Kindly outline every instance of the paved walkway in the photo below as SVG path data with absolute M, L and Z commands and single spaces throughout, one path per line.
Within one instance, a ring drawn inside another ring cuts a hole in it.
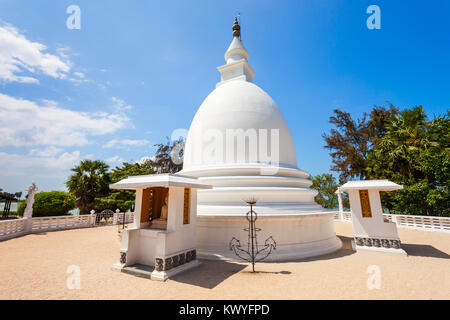
M 286 263 L 261 263 L 256 266 L 260 273 L 252 274 L 247 264 L 204 261 L 200 267 L 189 271 L 163 283 L 135 277 L 111 270 L 112 264 L 118 261 L 119 254 L 119 240 L 115 226 L 35 234 L 0 242 L 0 299 L 450 299 L 450 234 L 399 229 L 404 248 L 410 255 L 406 257 L 397 255 L 366 252 L 355 253 L 349 249 L 352 230 L 351 223 L 336 222 L 336 232 L 344 242 L 344 248 L 333 254 L 313 259 Z M 81 271 L 81 288 L 77 290 L 67 290 L 67 268 L 72 265 L 79 266 Z M 377 266 L 381 272 L 380 289 L 369 290 L 366 283 L 369 277 L 367 270 L 369 266 Z

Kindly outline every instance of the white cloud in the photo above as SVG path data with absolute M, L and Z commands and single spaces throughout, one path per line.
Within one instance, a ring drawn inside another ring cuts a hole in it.
M 119 129 L 125 127 L 129 121 L 128 117 L 122 113 L 109 113 L 103 112 L 91 113 L 74 111 L 59 107 L 56 102 L 50 101 L 45 101 L 46 105 L 42 106 L 32 101 L 12 97 L 0 93 L 0 137 L 0 146 L 32 146 L 43 145 L 66 146 L 81 146 L 89 143 L 88 136 L 93 135 L 100 135 L 113 133 Z
M 120 112 L 124 112 L 132 109 L 133 108 L 131 105 L 125 104 L 127 103 L 123 100 L 119 99 L 115 97 L 112 97 L 112 100 L 114 104 L 114 109 Z
M 142 147 L 149 144 L 149 140 L 142 140 L 122 139 L 113 139 L 106 143 L 103 147 L 106 148 L 112 148 L 123 149 L 131 147 Z
M 85 79 L 85 74 L 81 72 L 73 72 L 73 76 L 75 77 L 68 77 L 67 80 L 68 80 L 76 85 L 83 83 L 96 82 L 91 80 Z
M 32 149 L 29 151 L 29 155 L 31 155 L 41 157 L 54 157 L 63 151 L 64 151 L 64 149 L 53 146 L 50 146 L 44 149 Z
M 80 78 L 84 78 L 85 77 L 84 73 L 80 72 L 75 72 L 73 73 L 76 77 Z
M 43 52 L 48 48 L 40 43 L 31 41 L 21 34 L 18 29 L 8 24 L 0 26 L 0 79 L 6 82 L 37 83 L 39 82 L 36 78 L 19 74 L 26 72 L 35 73 L 39 71 L 54 78 L 66 78 L 71 68 L 71 64 L 67 59 L 67 55 L 61 54 L 59 56 Z
M 54 176 L 59 177 L 65 177 L 69 172 L 70 168 L 71 168 L 80 161 L 80 151 L 65 152 L 58 155 L 59 152 L 48 153 L 44 150 L 41 151 L 35 150 L 28 155 L 11 154 L 2 152 L 0 152 L 0 167 L 8 169 L 1 171 L 0 176 L 19 176 L 42 177 Z
M 154 160 L 156 159 L 155 156 L 147 157 L 149 156 L 145 156 L 140 159 L 135 162 L 141 164 L 142 164 L 149 160 L 155 161 Z
M 125 160 L 119 156 L 117 155 L 114 156 L 106 159 L 105 160 L 106 162 L 111 163 L 121 163 L 125 162 Z

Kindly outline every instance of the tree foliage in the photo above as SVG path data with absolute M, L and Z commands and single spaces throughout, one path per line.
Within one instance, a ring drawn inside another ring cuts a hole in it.
M 372 179 L 388 179 L 400 184 L 404 185 L 404 189 L 398 192 L 383 194 L 383 205 L 393 213 L 432 215 L 442 215 L 449 216 L 450 200 L 449 190 L 450 184 L 450 127 L 449 112 L 444 116 L 439 116 L 429 122 L 422 106 L 403 111 L 389 121 L 385 134 L 370 154 L 368 160 L 368 173 Z
M 92 205 L 96 197 L 106 196 L 109 192 L 109 185 L 111 181 L 110 175 L 108 172 L 109 167 L 105 162 L 97 160 L 82 160 L 79 165 L 71 169 L 73 173 L 65 184 L 69 190 L 76 198 L 76 205 L 79 209 L 81 214 L 89 214 L 93 207 Z
M 33 217 L 60 216 L 69 214 L 69 211 L 75 208 L 75 197 L 71 194 L 66 192 L 58 191 L 52 191 L 50 192 L 39 192 L 35 195 L 33 207 Z M 21 201 L 18 208 L 18 214 L 23 216 L 24 211 L 26 207 L 26 201 Z
M 0 187 L 0 194 L 1 194 L 8 197 L 20 199 L 23 193 L 21 192 L 10 193 L 8 192 L 2 192 L 2 190 Z M 3 201 L 3 199 L 0 199 L 0 201 Z
M 180 139 L 176 141 L 172 141 L 168 138 L 166 143 L 157 144 L 156 156 L 141 163 L 129 163 L 125 162 L 120 166 L 115 167 L 111 172 L 108 172 L 109 166 L 102 161 L 82 160 L 80 164 L 72 169 L 73 173 L 69 178 L 66 185 L 70 192 L 76 196 L 76 204 L 79 209 L 81 214 L 87 214 L 93 209 L 98 212 L 107 209 L 114 210 L 118 208 L 123 212 L 132 208 L 134 204 L 135 192 L 124 190 L 109 190 L 109 184 L 117 182 L 129 176 L 153 174 L 154 173 L 175 173 L 181 170 L 183 165 L 184 140 Z
M 365 113 L 361 119 L 354 120 L 349 113 L 336 109 L 329 122 L 337 127 L 332 129 L 329 134 L 322 135 L 326 143 L 325 148 L 331 150 L 332 163 L 333 163 L 331 170 L 339 173 L 342 180 L 346 180 L 354 178 L 367 179 L 368 175 L 367 168 L 367 157 L 372 148 L 379 143 L 386 130 L 386 125 L 390 117 L 398 112 L 398 109 L 391 105 L 388 109 L 381 107 L 374 107 L 369 115 Z
M 185 142 L 181 137 L 178 141 L 173 141 L 168 138 L 165 144 L 162 143 L 154 145 L 158 147 L 154 159 L 148 159 L 149 164 L 153 169 L 157 173 L 175 173 L 182 170 L 183 166 L 184 146 Z
M 155 171 L 152 167 L 149 161 L 145 161 L 142 163 L 131 163 L 123 162 L 121 166 L 116 166 L 111 172 L 111 179 L 112 183 L 115 183 L 130 176 L 146 175 L 155 173 Z
M 320 205 L 325 208 L 332 209 L 338 207 L 338 198 L 336 194 L 337 189 L 338 185 L 335 178 L 330 174 L 320 174 L 322 175 L 317 175 L 309 178 L 313 181 L 312 182 L 311 188 L 316 190 L 320 193 L 315 197 L 315 201 Z
M 382 202 L 385 209 L 397 214 L 438 215 L 450 216 L 449 210 L 450 206 L 449 186 L 450 182 L 450 145 L 449 112 L 444 116 L 439 116 L 430 121 L 421 106 L 401 111 L 391 105 L 388 109 L 376 106 L 369 115 L 365 114 L 361 120 L 353 120 L 350 114 L 339 110 L 334 110 L 335 116 L 330 117 L 330 122 L 336 126 L 328 135 L 323 134 L 326 144 L 326 148 L 330 149 L 333 163 L 332 170 L 338 172 L 341 179 L 388 179 L 404 186 L 403 190 L 395 192 L 382 193 Z
M 132 209 L 134 205 L 135 195 L 135 191 L 123 190 L 110 190 L 107 195 L 100 197 L 96 197 L 92 205 L 93 209 L 97 212 L 107 209 L 114 210 L 119 209 L 124 212 Z M 153 174 L 155 172 L 148 161 L 141 163 L 129 163 L 125 162 L 120 166 L 115 167 L 110 174 L 112 183 L 115 183 L 130 176 Z

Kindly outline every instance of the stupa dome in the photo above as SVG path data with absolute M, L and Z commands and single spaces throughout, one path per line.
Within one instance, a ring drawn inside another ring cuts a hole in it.
M 261 155 L 270 155 L 271 145 L 271 130 L 277 130 L 279 138 L 279 159 L 273 160 L 281 165 L 297 168 L 297 163 L 295 149 L 290 130 L 280 110 L 272 98 L 258 86 L 245 80 L 232 80 L 219 85 L 204 101 L 197 112 L 192 122 L 187 139 L 184 158 L 184 169 L 190 169 L 198 166 L 227 164 L 232 163 L 268 163 Z M 233 159 L 226 157 L 227 141 L 227 132 L 231 134 L 240 132 L 246 137 L 245 152 L 245 157 L 237 157 L 237 149 Z M 249 135 L 257 138 L 256 146 L 260 148 L 260 142 L 267 145 L 266 152 L 252 152 L 249 139 Z M 210 147 L 216 142 L 218 148 L 222 148 L 223 152 Z M 212 140 L 211 136 L 223 140 L 223 144 Z

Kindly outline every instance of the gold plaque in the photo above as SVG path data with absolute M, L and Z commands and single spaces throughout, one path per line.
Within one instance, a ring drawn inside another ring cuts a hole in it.
M 153 199 L 153 190 L 149 188 L 143 190 L 142 198 L 141 211 L 141 218 L 140 223 L 148 222 L 151 216 L 151 206 Z
M 368 190 L 359 190 L 360 201 L 361 205 L 362 214 L 363 218 L 372 218 L 372 213 L 370 203 L 369 193 Z
M 190 222 L 190 190 L 189 188 L 185 188 L 184 191 L 184 209 L 183 220 L 183 224 L 189 224 Z

